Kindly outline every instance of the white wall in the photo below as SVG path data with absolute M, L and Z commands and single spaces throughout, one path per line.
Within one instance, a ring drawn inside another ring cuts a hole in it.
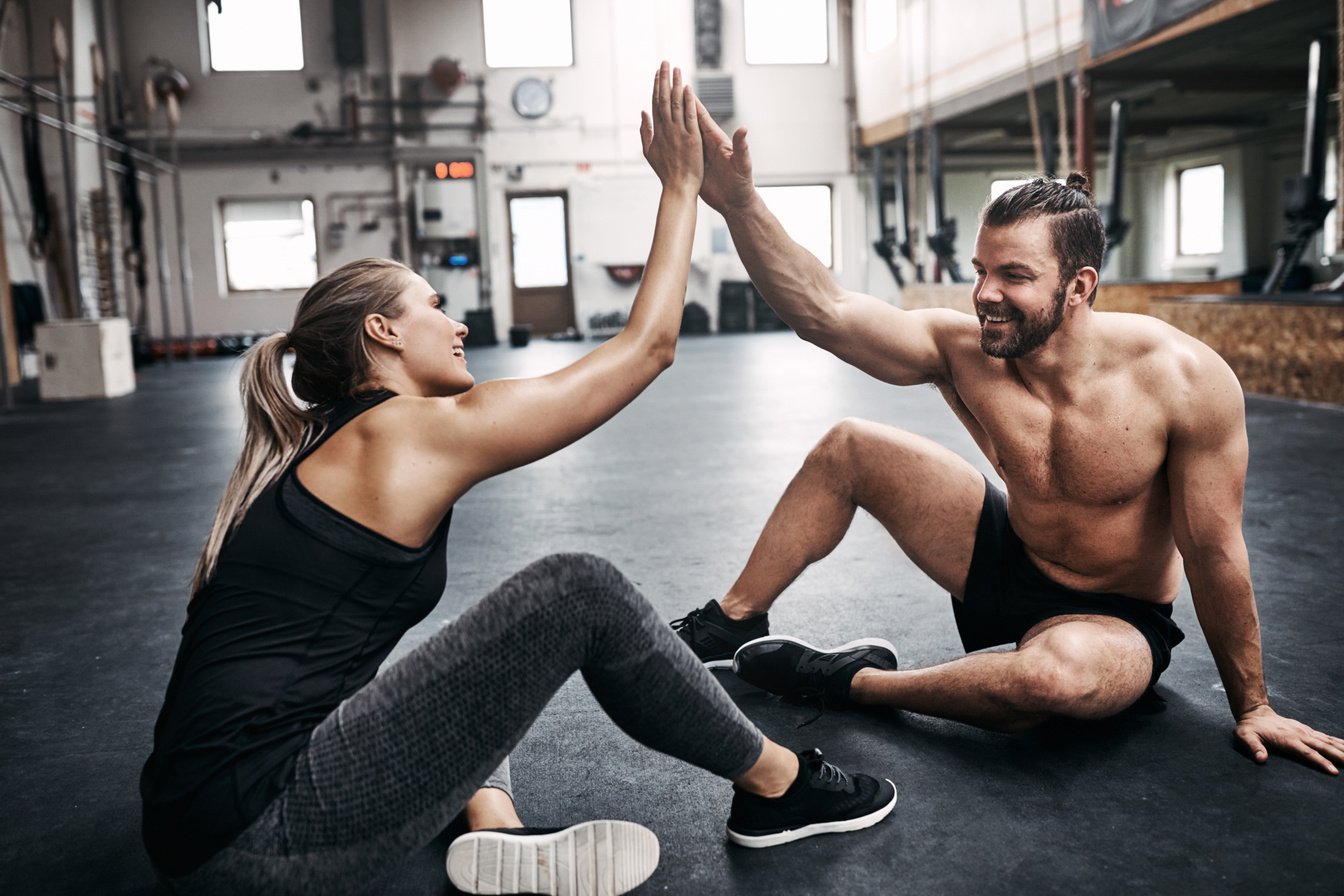
M 658 183 L 641 157 L 637 129 L 659 59 L 681 64 L 695 83 L 692 0 L 633 3 L 622 0 L 573 0 L 575 65 L 559 69 L 486 69 L 479 2 L 444 3 L 440 0 L 365 0 L 367 66 L 364 77 L 342 84 L 333 57 L 329 0 L 304 0 L 305 70 L 297 73 L 208 73 L 199 5 L 168 0 L 120 0 L 121 54 L 129 71 L 151 56 L 167 57 L 190 78 L 192 89 L 182 108 L 181 139 L 225 143 L 282 135 L 303 119 L 321 124 L 318 105 L 335 124 L 343 85 L 380 99 L 384 75 L 419 77 L 439 55 L 458 59 L 469 76 L 483 75 L 489 129 L 476 145 L 461 131 L 432 131 L 426 140 L 401 139 L 401 151 L 419 157 L 479 147 L 486 186 L 485 227 L 496 327 L 501 333 L 512 323 L 506 193 L 525 190 L 568 189 L 577 320 L 582 328 L 593 313 L 629 309 L 635 289 L 612 282 L 601 265 L 644 262 L 652 233 Z M 741 3 L 724 1 L 722 73 L 734 77 L 737 115 L 725 127 L 749 124 L 758 183 L 767 184 L 818 182 L 832 184 L 836 219 L 836 276 L 861 287 L 868 253 L 862 224 L 865 199 L 850 169 L 845 89 L 835 2 L 830 3 L 831 61 L 826 65 L 757 67 L 744 64 Z M 317 202 L 320 274 L 359 254 L 389 255 L 393 220 L 372 236 L 348 235 L 347 246 L 337 253 L 324 248 L 324 196 L 333 191 L 389 189 L 391 168 L 375 164 L 331 166 L 277 159 L 244 163 L 185 166 L 183 184 L 194 281 L 196 335 L 287 327 L 300 293 L 230 295 L 224 290 L 217 203 L 224 197 L 307 195 Z M 719 280 L 746 276 L 735 256 L 712 253 L 712 231 L 723 223 L 703 205 L 688 298 L 716 313 Z M 551 113 L 537 121 L 522 120 L 510 107 L 515 82 L 529 74 L 552 80 L 555 103 Z M 173 286 L 171 330 L 182 333 L 176 253 L 169 235 Z M 477 292 L 467 283 L 467 302 L 449 286 L 450 310 L 462 314 Z M 429 114 L 430 123 L 461 119 L 459 110 Z M 171 232 L 172 208 L 166 179 L 162 207 Z M 151 298 L 151 333 L 160 333 L 157 298 Z
M 1082 43 L 1082 2 L 1057 3 L 1053 0 L 1026 0 L 1025 29 L 1020 3 L 961 0 L 854 0 L 854 46 L 858 120 L 861 127 L 875 127 L 904 114 L 921 112 L 926 106 L 961 96 L 1006 79 L 1021 79 L 1027 58 L 1034 65 L 1074 53 Z M 895 2 L 896 37 L 889 45 L 868 52 L 865 41 L 869 4 L 889 5 Z

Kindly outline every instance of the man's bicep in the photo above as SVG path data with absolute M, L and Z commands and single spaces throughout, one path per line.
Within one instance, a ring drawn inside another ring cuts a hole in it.
M 943 340 L 947 331 L 966 316 L 947 309 L 926 309 L 907 311 L 888 304 L 874 297 L 857 293 L 847 293 L 838 306 L 838 323 L 825 342 L 817 340 L 818 344 L 877 379 L 899 385 L 910 385 L 948 379 L 947 364 Z
M 1173 424 L 1168 455 L 1168 474 L 1172 500 L 1173 528 L 1178 547 L 1183 553 L 1216 544 L 1240 532 L 1248 453 L 1243 398 L 1233 376 L 1230 383 L 1218 381 L 1202 393 L 1198 411 L 1181 415 Z

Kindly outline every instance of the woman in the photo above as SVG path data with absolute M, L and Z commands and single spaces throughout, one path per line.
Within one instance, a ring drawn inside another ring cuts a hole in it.
M 578 669 L 607 713 L 632 737 L 735 782 L 728 834 L 737 842 L 758 846 L 877 823 L 895 804 L 894 786 L 862 775 L 847 776 L 812 753 L 800 755 L 763 738 L 619 571 L 586 554 L 548 557 L 524 569 L 375 679 L 375 672 L 405 631 L 430 613 L 446 585 L 446 535 L 453 505 L 473 484 L 566 447 L 614 415 L 672 362 L 684 297 L 703 161 L 692 91 L 665 62 L 655 77 L 652 112 L 641 116 L 644 155 L 663 185 L 651 254 L 625 330 L 580 360 L 548 376 L 475 385 L 462 348 L 467 329 L 439 311 L 439 298 L 423 279 L 391 261 L 367 260 L 347 265 L 315 284 L 300 303 L 291 332 L 270 337 L 249 352 L 240 386 L 247 413 L 245 444 L 198 566 L 183 638 L 142 780 L 145 843 L 157 870 L 174 891 L 188 893 L 357 893 L 437 835 L 463 809 L 471 831 L 450 848 L 450 877 L 470 892 L 564 892 L 598 878 L 622 893 L 651 875 L 658 856 L 653 834 L 629 822 L 590 822 L 552 832 L 522 828 L 508 792 L 505 758 L 559 686 Z M 286 350 L 294 349 L 293 391 L 308 407 L 293 404 L 282 369 Z

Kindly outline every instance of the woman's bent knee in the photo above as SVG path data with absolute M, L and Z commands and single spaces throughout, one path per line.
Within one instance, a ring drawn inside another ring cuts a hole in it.
M 563 600 L 581 595 L 589 605 L 600 605 L 627 614 L 632 610 L 652 612 L 652 608 L 629 579 L 609 560 L 590 553 L 554 553 L 538 560 L 520 572 L 519 576 L 542 580 L 552 586 L 545 589 L 552 599 Z

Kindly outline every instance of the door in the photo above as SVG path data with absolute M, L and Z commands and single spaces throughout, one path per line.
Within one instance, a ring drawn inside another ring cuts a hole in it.
M 564 331 L 576 324 L 568 247 L 567 192 L 508 194 L 508 203 L 511 238 L 511 274 L 513 319 L 516 324 L 530 324 L 535 335 L 541 336 Z

